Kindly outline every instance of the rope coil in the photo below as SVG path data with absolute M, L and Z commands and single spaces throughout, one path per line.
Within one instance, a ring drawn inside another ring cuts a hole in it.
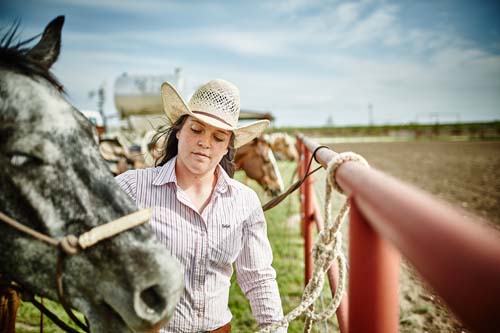
M 286 315 L 282 320 L 262 329 L 257 333 L 266 333 L 273 332 L 279 328 L 284 327 L 291 321 L 295 319 L 303 313 L 306 317 L 306 321 L 304 325 L 304 332 L 310 333 L 314 321 L 322 321 L 331 317 L 338 309 L 344 293 L 347 267 L 345 255 L 342 252 L 342 236 L 340 229 L 345 218 L 349 210 L 349 201 L 346 199 L 332 224 L 331 210 L 333 189 L 344 195 L 344 192 L 337 182 L 335 178 L 337 170 L 343 163 L 351 161 L 359 162 L 368 167 L 370 166 L 365 159 L 361 156 L 352 152 L 344 152 L 334 156 L 327 166 L 324 214 L 325 226 L 319 233 L 313 247 L 312 252 L 314 269 L 311 279 L 306 286 L 304 290 L 301 303 Z M 336 259 L 339 270 L 339 284 L 330 303 L 324 311 L 319 313 L 314 311 L 314 304 L 320 295 L 324 285 L 326 274 Z

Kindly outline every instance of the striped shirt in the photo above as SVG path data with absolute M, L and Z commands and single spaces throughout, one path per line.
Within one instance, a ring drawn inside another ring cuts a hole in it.
M 272 267 L 272 251 L 268 240 L 266 223 L 259 199 L 255 192 L 246 186 L 229 177 L 222 167 L 217 166 L 219 176 L 210 201 L 200 214 L 187 196 L 177 184 L 175 169 L 176 157 L 162 166 L 154 168 L 131 170 L 116 177 L 120 186 L 136 203 L 139 208 L 152 208 L 151 226 L 157 238 L 180 262 L 183 268 L 186 286 L 169 324 L 159 332 L 196 332 L 216 329 L 231 321 L 232 315 L 228 305 L 230 282 L 234 265 L 239 286 L 250 302 L 252 313 L 261 328 L 283 318 L 283 312 L 277 284 L 275 271 Z

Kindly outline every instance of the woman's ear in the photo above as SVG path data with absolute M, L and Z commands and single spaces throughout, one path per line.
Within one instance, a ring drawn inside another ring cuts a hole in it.
M 181 131 L 176 131 L 175 135 L 178 141 L 179 137 L 179 132 Z

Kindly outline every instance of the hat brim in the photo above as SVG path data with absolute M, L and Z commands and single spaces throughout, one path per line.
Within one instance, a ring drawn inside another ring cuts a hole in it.
M 249 124 L 239 127 L 233 127 L 216 118 L 202 114 L 194 113 L 188 106 L 181 96 L 173 86 L 167 82 L 164 82 L 161 87 L 161 92 L 163 108 L 166 115 L 171 124 L 174 124 L 182 115 L 189 115 L 211 126 L 225 130 L 232 131 L 235 136 L 234 144 L 235 148 L 239 148 L 249 142 L 263 133 L 263 132 L 270 124 L 269 120 L 259 120 Z

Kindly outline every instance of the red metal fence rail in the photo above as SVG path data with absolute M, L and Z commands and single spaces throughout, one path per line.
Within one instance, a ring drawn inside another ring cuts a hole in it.
M 348 310 L 344 300 L 337 312 L 341 332 L 398 332 L 399 322 L 399 302 L 398 295 L 399 273 L 399 252 L 407 259 L 465 325 L 476 332 L 500 332 L 500 233 L 479 219 L 441 200 L 372 168 L 367 168 L 357 162 L 346 162 L 337 169 L 336 181 L 348 196 L 351 204 L 349 242 L 349 277 Z M 312 270 L 311 258 L 313 222 L 321 223 L 321 213 L 315 203 L 312 178 L 301 186 L 301 202 L 306 260 L 306 282 L 310 278 Z M 297 146 L 301 155 L 300 175 L 305 175 L 310 154 L 320 145 L 299 133 L 297 137 Z M 327 148 L 320 148 L 316 154 L 316 159 L 324 168 L 337 153 Z M 336 285 L 335 272 L 329 272 L 330 284 L 333 292 Z

